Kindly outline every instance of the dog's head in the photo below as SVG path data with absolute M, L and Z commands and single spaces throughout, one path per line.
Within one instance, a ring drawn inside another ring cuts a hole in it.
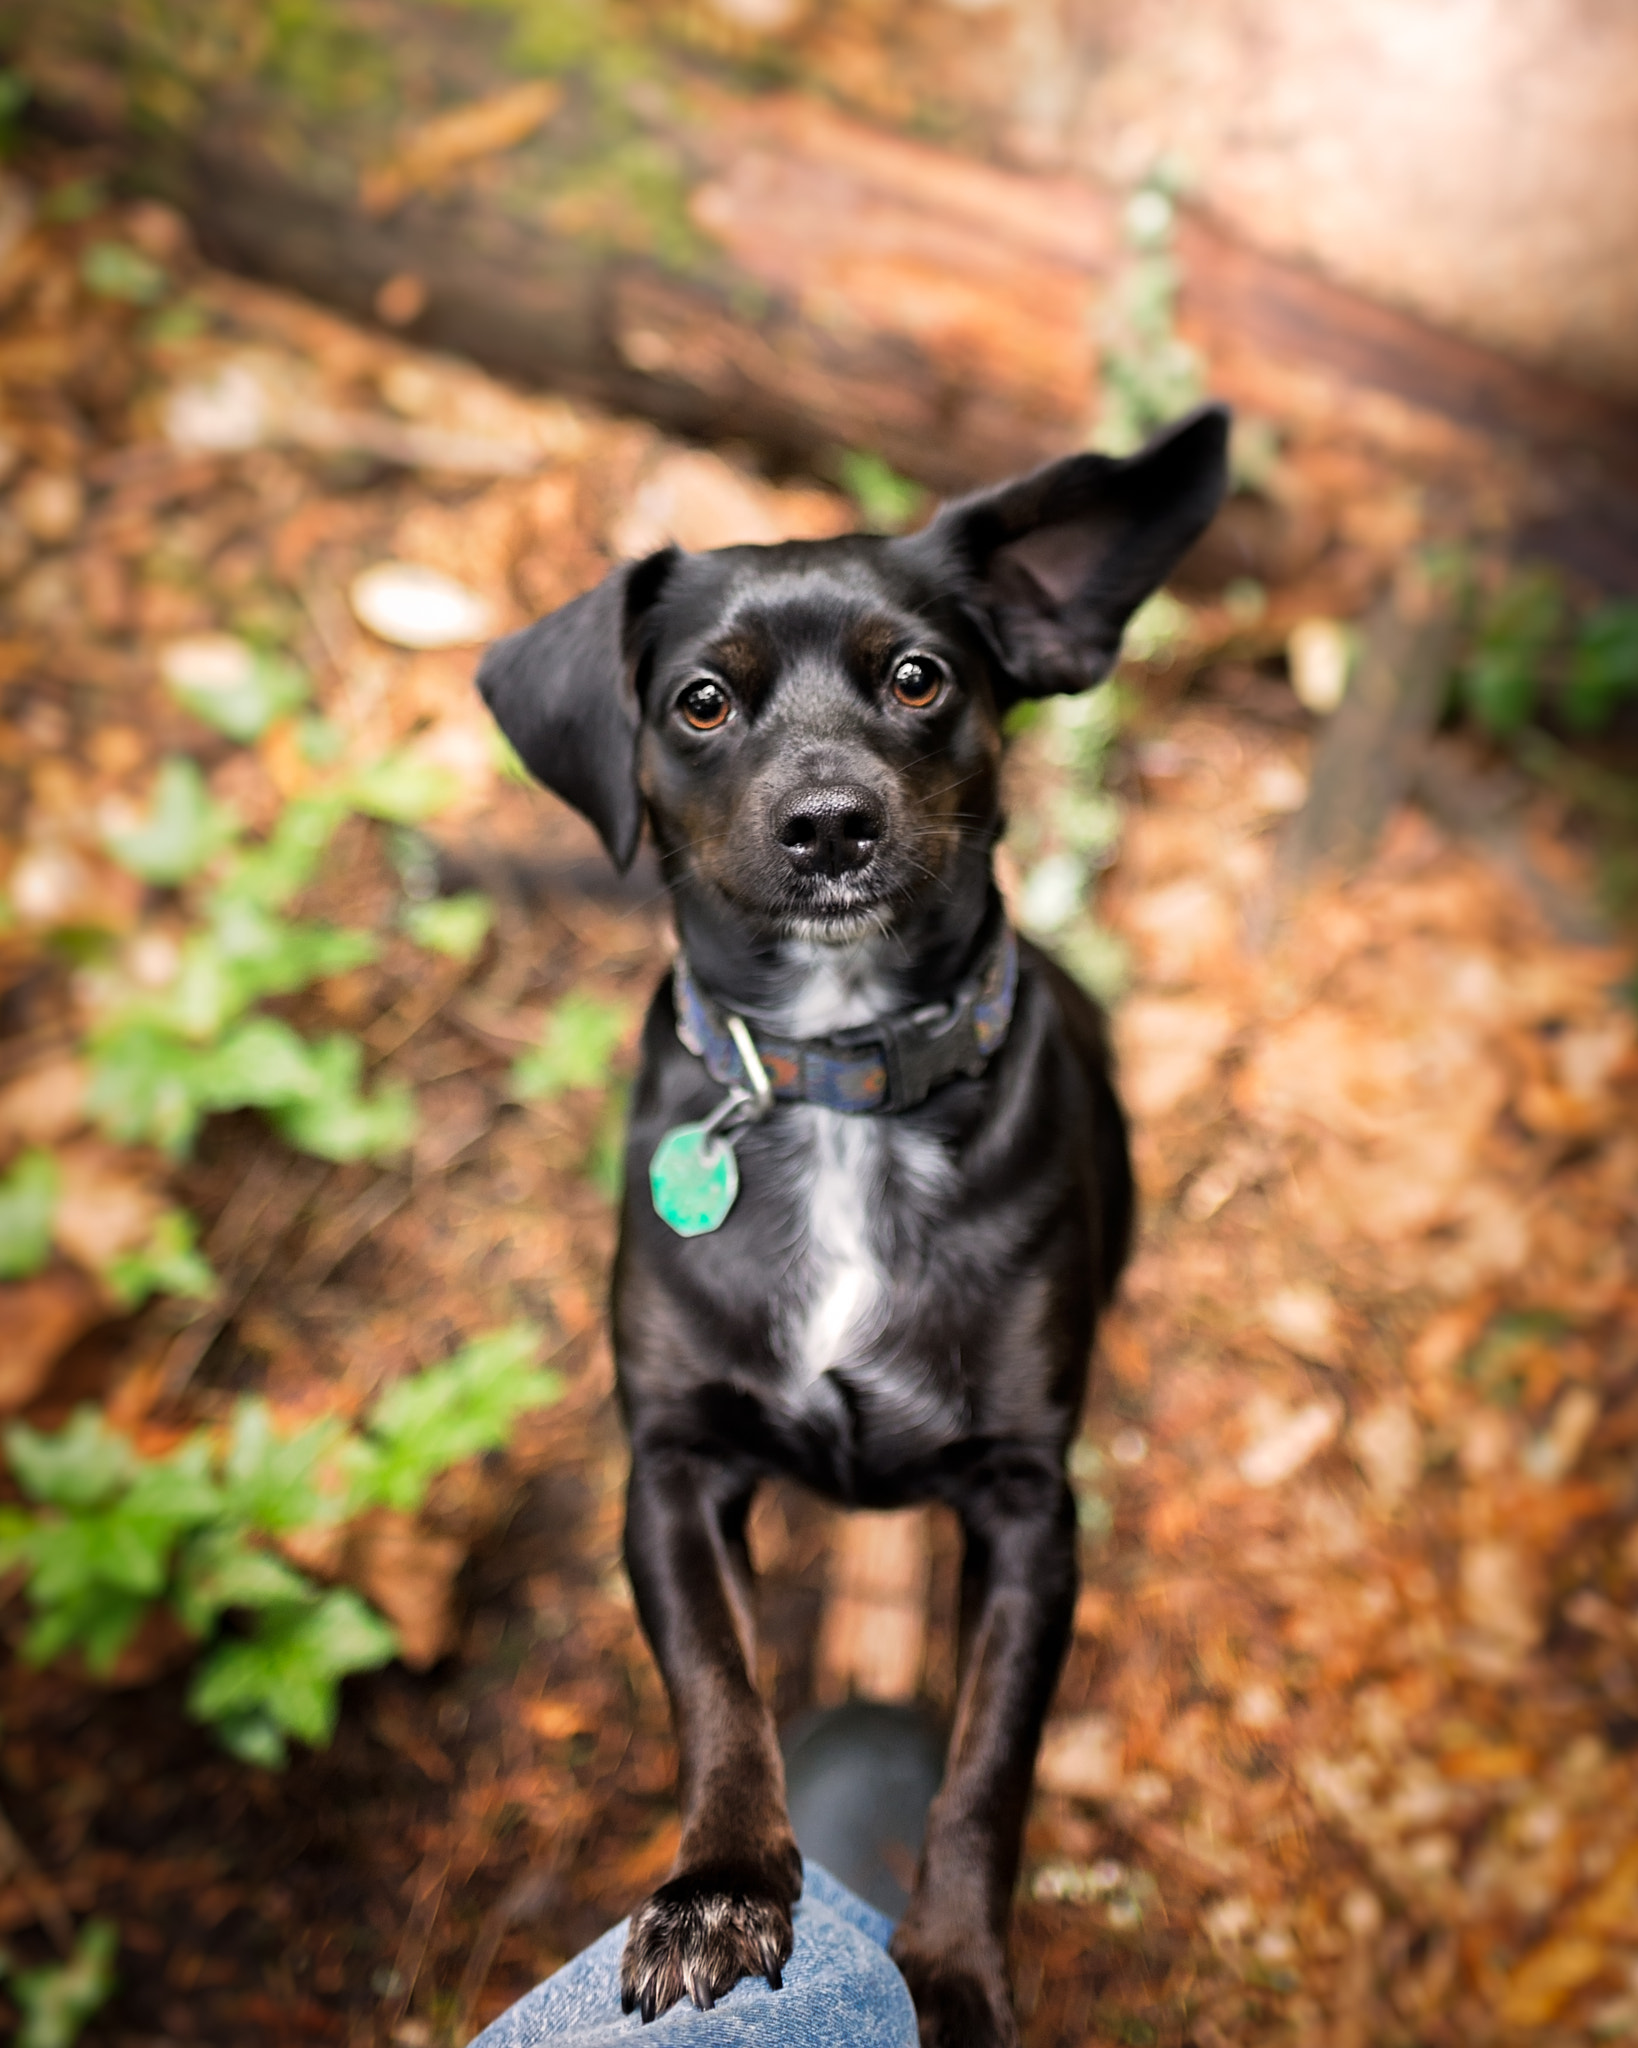
M 646 810 L 673 888 L 711 901 L 751 933 L 842 941 L 888 927 L 986 863 L 997 825 L 1000 718 L 1018 700 L 1086 689 L 1110 671 L 1127 621 L 1208 523 L 1225 489 L 1228 415 L 1203 408 L 1125 461 L 1083 453 L 945 507 L 919 534 L 729 548 L 692 556 L 671 548 L 616 570 L 592 591 L 488 650 L 477 683 L 501 727 L 530 771 L 588 817 L 622 869 L 632 861 Z

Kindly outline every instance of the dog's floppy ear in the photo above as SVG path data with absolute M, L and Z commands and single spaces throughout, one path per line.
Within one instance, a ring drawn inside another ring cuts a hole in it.
M 965 575 L 969 595 L 984 613 L 1005 665 L 1004 701 L 1082 690 L 1101 679 L 1113 666 L 1126 622 L 1207 526 L 1227 485 L 1228 409 L 1214 404 L 1186 416 L 1129 459 L 1089 453 L 1068 457 L 1006 485 L 956 501 L 942 510 L 920 539 L 952 555 Z
M 632 863 L 641 830 L 642 801 L 636 777 L 636 746 L 640 714 L 635 678 L 643 644 L 642 624 L 678 556 L 672 547 L 615 570 L 589 592 L 488 648 L 477 670 L 477 687 L 509 742 L 530 772 L 589 819 L 622 872 Z

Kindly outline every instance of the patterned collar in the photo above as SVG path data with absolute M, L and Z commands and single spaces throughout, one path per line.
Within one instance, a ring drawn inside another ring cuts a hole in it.
M 901 1111 L 918 1105 L 935 1089 L 959 1075 L 978 1076 L 1007 1037 L 1016 1001 L 1018 960 L 1016 938 L 1005 921 L 980 968 L 947 1000 L 891 1014 L 825 1037 L 790 1039 L 753 1029 L 750 1034 L 775 1099 L 804 1102 L 844 1112 Z M 728 1087 L 756 1092 L 729 1026 L 729 1014 L 701 989 L 681 952 L 673 968 L 678 1037 L 687 1049 L 702 1059 L 713 1079 Z

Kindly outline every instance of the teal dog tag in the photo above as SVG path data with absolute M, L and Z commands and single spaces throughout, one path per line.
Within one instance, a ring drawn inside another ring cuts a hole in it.
M 679 1125 L 664 1133 L 650 1161 L 651 1194 L 657 1215 L 676 1233 L 686 1238 L 711 1233 L 720 1227 L 731 1210 L 739 1190 L 739 1174 L 734 1145 L 713 1128 L 720 1118 L 716 1116 L 706 1122 Z

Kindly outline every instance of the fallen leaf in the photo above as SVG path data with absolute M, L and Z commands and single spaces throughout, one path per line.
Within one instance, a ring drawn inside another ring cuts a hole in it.
M 488 638 L 495 628 L 495 615 L 488 601 L 473 590 L 437 570 L 416 564 L 388 561 L 373 566 L 355 577 L 349 588 L 349 599 L 356 616 L 373 634 L 391 644 L 412 649 L 431 649 L 470 645 Z
M 1324 1289 L 1312 1284 L 1299 1284 L 1283 1288 L 1263 1302 L 1263 1320 L 1269 1331 L 1300 1356 L 1324 1364 L 1336 1365 L 1339 1355 L 1339 1334 L 1334 1301 Z
M 348 1551 L 346 1577 L 392 1622 L 398 1633 L 402 1662 L 421 1671 L 436 1663 L 454 1642 L 453 1584 L 466 1556 L 466 1546 L 454 1538 L 427 1533 L 410 1514 L 378 1507 L 355 1529 Z
M 1439 1758 L 1439 1770 L 1447 1777 L 1462 1783 L 1491 1783 L 1532 1779 L 1538 1770 L 1538 1759 L 1535 1751 L 1518 1744 L 1468 1746 L 1443 1752 Z
M 12 508 L 31 538 L 45 546 L 57 546 L 71 540 L 84 518 L 84 490 L 78 478 L 69 472 L 40 470 L 27 475 L 14 489 L 11 499 Z
M 1411 1493 L 1422 1475 L 1424 1454 L 1421 1430 L 1407 1402 L 1389 1397 L 1365 1412 L 1351 1426 L 1350 1441 L 1379 1504 L 1392 1511 Z
M 1114 1020 L 1123 1098 L 1137 1118 L 1160 1118 L 1208 1083 L 1239 1026 L 1237 1015 L 1227 1004 L 1209 997 L 1159 997 L 1135 995 L 1123 1004 Z
M 611 1884 L 616 1884 L 622 1893 L 635 1896 L 646 1892 L 670 1872 L 677 1855 L 681 1834 L 680 1821 L 674 1816 L 661 1822 L 650 1835 L 614 1863 L 609 1873 Z
M 1287 641 L 1288 668 L 1293 691 L 1305 709 L 1321 717 L 1337 710 L 1346 691 L 1354 655 L 1355 634 L 1351 628 L 1336 619 L 1313 617 L 1299 621 L 1290 631 Z
M 1121 929 L 1133 942 L 1145 977 L 1158 988 L 1186 985 L 1202 979 L 1234 951 L 1240 930 L 1236 909 L 1219 888 L 1197 876 L 1185 876 L 1155 889 L 1133 893 L 1122 906 Z
M 611 547 L 623 558 L 639 558 L 673 541 L 691 552 L 742 544 L 766 545 L 793 539 L 819 539 L 847 531 L 853 523 L 850 509 L 840 496 L 815 490 L 781 490 L 750 476 L 707 450 L 672 450 L 662 455 L 642 478 L 608 534 Z
M 84 1334 L 106 1319 L 109 1311 L 99 1290 L 88 1276 L 76 1269 L 58 1267 L 22 1281 L 0 1285 L 0 1412 L 9 1413 L 24 1408 L 47 1388 L 55 1362 Z
M 444 112 L 423 123 L 403 139 L 391 160 L 365 173 L 360 183 L 360 198 L 366 212 L 378 215 L 390 213 L 415 191 L 433 185 L 468 163 L 511 149 L 529 137 L 555 113 L 563 100 L 563 88 L 556 80 L 538 79 L 503 90 Z
M 1463 1616 L 1473 1627 L 1521 1655 L 1536 1647 L 1544 1628 L 1539 1568 L 1536 1559 L 1515 1542 L 1498 1538 L 1464 1544 L 1459 1558 L 1459 1592 Z
M 1601 1402 L 1590 1388 L 1574 1385 L 1561 1395 L 1545 1430 L 1524 1450 L 1522 1463 L 1531 1476 L 1547 1484 L 1555 1484 L 1566 1478 L 1576 1465 L 1600 1418 Z
M 166 1188 L 132 1151 L 89 1137 L 63 1147 L 57 1154 L 61 1186 L 52 1228 L 55 1241 L 66 1255 L 91 1272 L 100 1273 L 117 1257 L 147 1243 L 162 1212 L 170 1205 Z
M 1500 2005 L 1500 2018 L 1508 2026 L 1537 2027 L 1550 2023 L 1573 1993 L 1604 1972 L 1607 1951 L 1602 1943 L 1584 1935 L 1558 1935 L 1531 1952 L 1509 1978 Z
M 536 1700 L 521 1710 L 521 1717 L 530 1730 L 545 1741 L 556 1741 L 598 1731 L 602 1718 L 596 1710 L 564 1696 Z
M 1316 1400 L 1272 1421 L 1251 1442 L 1238 1460 L 1239 1475 L 1247 1484 L 1260 1488 L 1273 1487 L 1291 1477 L 1333 1440 L 1340 1426 L 1341 1412 L 1336 1402 Z
M 1109 1715 L 1096 1713 L 1050 1721 L 1044 1733 L 1036 1773 L 1037 1783 L 1044 1791 L 1092 1801 L 1114 1797 L 1121 1791 L 1124 1774 L 1124 1737 L 1119 1724 Z

